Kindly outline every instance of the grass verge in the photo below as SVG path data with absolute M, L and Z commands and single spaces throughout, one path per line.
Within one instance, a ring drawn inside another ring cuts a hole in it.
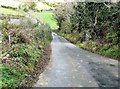
M 54 13 L 50 11 L 45 11 L 47 12 L 40 12 L 38 13 L 37 11 L 36 15 L 41 19 L 43 23 L 48 24 L 51 28 L 53 30 L 58 29 L 57 21 L 54 19 Z
M 43 52 L 44 46 L 50 43 L 52 39 L 51 34 L 51 32 L 48 26 L 47 28 L 46 25 L 41 25 L 25 22 L 27 23 L 22 23 L 19 25 L 11 24 L 6 21 L 5 20 L 4 26 L 1 26 L 2 30 L 3 38 L 2 45 L 2 59 L 0 59 L 0 71 L 1 75 L 0 76 L 1 80 L 0 84 L 0 88 L 13 89 L 17 87 L 23 86 L 26 82 L 26 79 L 28 79 L 34 71 L 38 63 L 41 62 L 41 57 Z M 11 39 L 9 44 L 9 42 L 9 32 L 11 32 Z M 33 81 L 28 81 L 31 82 Z

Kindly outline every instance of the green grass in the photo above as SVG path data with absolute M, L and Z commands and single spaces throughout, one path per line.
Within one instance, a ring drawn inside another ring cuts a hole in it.
M 0 64 L 0 68 L 1 68 L 0 73 L 1 73 L 1 80 L 2 82 L 0 82 L 0 88 L 2 88 L 4 86 L 4 89 L 5 87 L 9 87 L 10 89 L 12 89 L 12 87 L 17 87 L 17 85 L 19 85 L 23 80 L 25 76 L 23 76 L 23 73 L 18 71 L 19 71 L 13 68 L 10 68 L 10 67 L 4 64 Z M 11 88 L 10 88 L 11 87 Z
M 23 16 L 25 15 L 21 12 L 10 9 L 0 7 L 0 14 L 4 14 L 17 15 Z
M 10 29 L 15 29 L 13 30 L 17 32 L 14 33 L 20 36 L 16 36 L 16 35 L 12 37 L 13 41 L 16 41 L 15 43 L 16 46 L 14 50 L 11 50 L 8 54 L 10 57 L 9 63 L 4 64 L 0 64 L 0 89 L 2 88 L 5 89 L 5 88 L 10 89 L 16 89 L 16 87 L 24 85 L 26 80 L 31 78 L 29 76 L 34 72 L 36 67 L 40 60 L 43 52 L 44 50 L 45 45 L 48 45 L 51 41 L 52 37 L 51 36 L 51 32 L 49 28 L 50 27 L 43 26 L 45 25 L 39 26 L 41 25 L 34 27 L 34 24 L 26 22 L 16 27 L 14 24 L 14 28 L 13 25 L 9 24 L 6 26 L 10 27 L 13 26 Z M 5 51 L 10 49 L 7 47 L 3 47 L 2 51 L 2 55 L 3 54 L 7 52 L 8 51 Z M 26 37 L 20 34 L 27 34 L 27 33 L 29 34 L 30 32 L 31 36 L 26 36 Z M 24 24 L 31 26 L 31 31 L 29 26 L 29 31 L 28 29 Z M 27 81 L 30 83 L 33 81 Z M 6 34 L 3 34 L 3 38 L 5 35 Z M 1 57 L 5 57 L 4 55 Z M 8 39 L 3 39 L 6 40 Z M 24 38 L 24 43 L 23 41 Z M 15 40 L 19 40 L 17 41 Z M 19 28 L 21 29 L 18 29 Z
M 54 13 L 49 11 L 50 12 L 46 12 L 36 13 L 39 18 L 42 19 L 42 22 L 49 25 L 51 28 L 52 29 L 54 30 L 58 28 L 57 21 L 55 20 L 53 14 L 54 16 Z

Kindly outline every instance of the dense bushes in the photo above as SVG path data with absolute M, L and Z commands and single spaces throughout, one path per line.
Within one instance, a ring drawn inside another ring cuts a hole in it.
M 83 49 L 84 48 L 91 51 L 99 53 L 103 55 L 110 56 L 114 58 L 120 58 L 120 55 L 118 51 L 118 47 L 120 44 L 120 37 L 119 39 L 120 33 L 120 29 L 119 25 L 120 21 L 119 19 L 120 15 L 119 9 L 120 3 L 97 3 L 89 2 L 83 3 L 83 2 L 81 3 L 68 3 L 62 4 L 61 8 L 60 9 L 56 8 L 57 10 L 55 11 L 57 20 L 58 21 L 59 29 L 58 28 L 59 33 L 72 42 L 76 44 L 83 45 Z M 108 45 L 108 49 L 104 51 L 104 47 L 107 47 L 104 45 Z M 101 50 L 102 48 L 103 50 Z M 63 18 L 60 18 L 61 17 Z M 113 52 L 115 53 L 112 53 Z
M 40 61 L 41 56 L 43 51 L 43 49 L 52 39 L 51 35 L 51 31 L 49 27 L 48 26 L 43 24 L 41 25 L 37 23 L 33 23 L 28 21 L 25 21 L 26 18 L 24 18 L 24 22 L 23 22 L 19 24 L 8 23 L 9 19 L 5 21 L 1 22 L 1 26 L 0 28 L 2 32 L 3 37 L 2 44 L 2 59 L 0 59 L 0 78 L 1 80 L 0 85 L 0 89 L 1 87 L 6 88 L 10 88 L 12 89 L 16 87 L 21 86 L 26 82 L 27 77 L 29 77 L 31 73 L 33 73 L 35 68 Z

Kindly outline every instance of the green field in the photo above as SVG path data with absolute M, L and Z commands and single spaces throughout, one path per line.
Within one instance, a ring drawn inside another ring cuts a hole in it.
M 24 16 L 24 13 L 23 13 L 19 11 L 17 11 L 10 9 L 0 7 L 0 14 L 4 14 L 15 15 Z
M 52 29 L 54 30 L 58 28 L 57 21 L 55 20 L 53 14 L 54 16 L 54 13 L 49 11 L 50 12 L 44 12 L 36 13 L 37 16 L 41 19 L 42 19 L 42 22 L 49 25 L 51 28 Z

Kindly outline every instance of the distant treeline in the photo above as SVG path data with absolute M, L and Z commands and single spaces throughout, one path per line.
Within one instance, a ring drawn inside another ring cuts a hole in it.
M 16 10 L 17 8 L 18 7 L 14 7 L 1 5 L 1 7 L 5 8 L 10 9 Z

